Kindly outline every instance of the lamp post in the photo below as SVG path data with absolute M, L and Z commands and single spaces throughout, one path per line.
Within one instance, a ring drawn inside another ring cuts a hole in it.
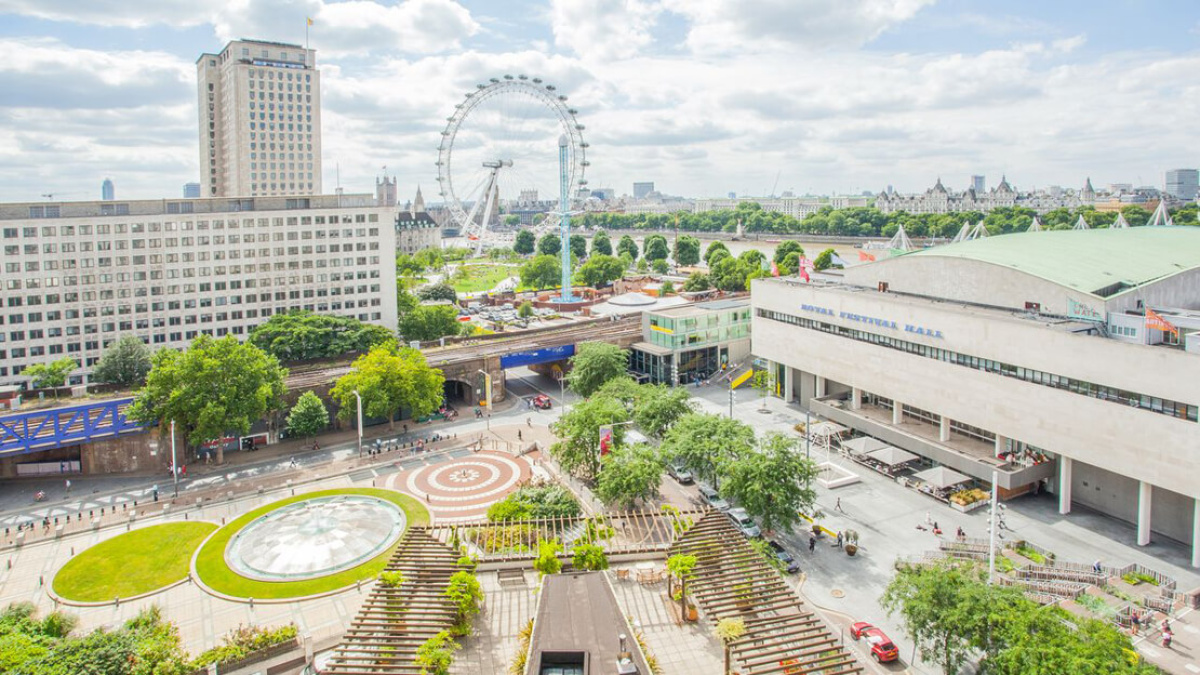
M 477 372 L 483 376 L 483 387 L 484 403 L 489 413 L 492 411 L 492 396 L 491 375 L 486 371 L 482 369 L 478 369 Z
M 565 415 L 567 411 L 567 403 L 565 397 L 565 381 L 566 377 L 565 373 L 560 373 L 559 379 L 560 389 L 560 399 L 562 407 L 562 411 L 561 415 Z
M 356 389 L 352 392 L 356 396 L 357 416 L 357 443 L 358 457 L 361 458 L 362 454 L 363 425 L 362 408 L 362 399 L 360 394 Z
M 735 400 L 735 389 L 731 386 L 729 393 L 729 418 L 732 419 L 733 417 L 733 408 Z
M 805 414 L 806 418 L 805 427 L 806 449 L 806 459 L 811 459 L 811 418 L 810 411 L 806 409 Z
M 173 419 L 170 424 L 171 440 L 171 451 L 173 478 L 173 487 L 174 497 L 178 498 L 178 469 L 176 457 L 175 430 L 175 422 Z

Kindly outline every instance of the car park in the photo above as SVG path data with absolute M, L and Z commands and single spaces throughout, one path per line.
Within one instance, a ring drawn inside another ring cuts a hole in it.
M 799 573 L 800 568 L 793 555 L 779 542 L 773 539 L 767 542 L 776 557 L 782 564 L 789 574 Z
M 749 538 L 756 538 L 762 535 L 759 527 L 743 508 L 738 507 L 727 510 L 726 514 L 733 522 L 738 529 L 744 535 Z
M 858 622 L 851 625 L 851 636 L 856 640 L 864 640 L 867 644 L 874 659 L 881 663 L 895 661 L 899 656 L 899 650 L 886 634 L 879 628 L 867 622 Z
M 693 474 L 684 466 L 680 463 L 673 462 L 668 464 L 667 469 L 668 474 L 680 484 L 690 484 L 694 482 Z
M 699 485 L 699 493 L 703 503 L 719 511 L 724 512 L 728 511 L 732 507 L 729 503 L 719 496 L 719 493 L 714 489 L 705 485 Z

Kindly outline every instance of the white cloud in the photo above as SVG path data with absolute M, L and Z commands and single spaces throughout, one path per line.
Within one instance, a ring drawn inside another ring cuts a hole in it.
M 214 12 L 212 3 L 196 2 L 192 0 L 151 0 L 147 2 L 137 2 L 130 0 L 89 0 L 82 2 L 75 0 L 0 0 L 0 13 L 10 13 L 54 21 L 60 21 L 94 25 L 138 28 L 158 24 L 177 26 L 192 26 L 206 23 Z
M 556 46 L 573 51 L 586 61 L 600 61 L 629 58 L 651 43 L 656 17 L 661 9 L 657 3 L 640 0 L 551 0 L 551 23 Z
M 664 7 L 687 18 L 691 23 L 686 42 L 695 53 L 732 53 L 786 48 L 810 50 L 829 49 L 854 49 L 873 40 L 885 31 L 913 18 L 923 8 L 937 0 L 767 0 L 751 3 L 740 0 L 663 0 Z

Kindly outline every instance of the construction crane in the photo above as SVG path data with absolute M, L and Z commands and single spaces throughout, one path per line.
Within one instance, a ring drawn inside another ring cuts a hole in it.
M 81 194 L 77 192 L 54 192 L 52 193 L 42 193 L 41 196 L 49 200 L 53 200 L 56 196 L 60 197 L 65 196 Z

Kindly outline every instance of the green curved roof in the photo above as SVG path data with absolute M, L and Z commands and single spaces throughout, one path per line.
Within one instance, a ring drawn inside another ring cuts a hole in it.
M 904 256 L 963 258 L 1002 266 L 1042 278 L 1072 289 L 1105 297 L 1161 279 L 1186 270 L 1200 268 L 1200 227 L 1177 226 L 1173 227 L 1140 227 L 1112 229 L 1060 230 L 1006 234 L 925 249 Z

